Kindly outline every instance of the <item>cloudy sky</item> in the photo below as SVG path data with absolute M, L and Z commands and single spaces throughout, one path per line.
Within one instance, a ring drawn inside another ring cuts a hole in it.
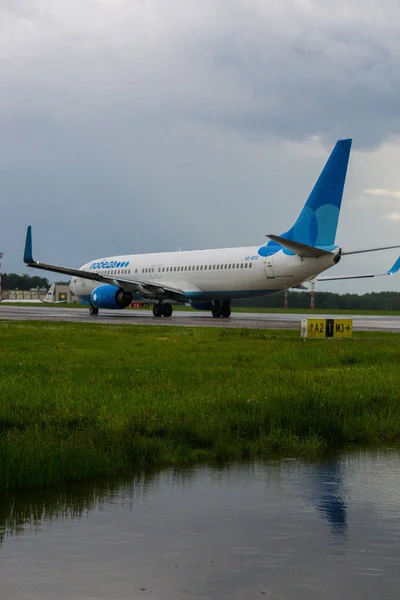
M 200 0 L 0 0 L 0 251 L 4 252 L 3 271 L 28 272 L 21 261 L 26 227 L 32 223 L 36 258 L 76 267 L 93 258 L 112 254 L 262 244 L 266 234 L 285 232 L 297 216 L 337 138 L 350 137 L 354 140 L 337 239 L 345 249 L 400 243 L 400 8 L 395 0 Z M 345 258 L 331 274 L 381 271 L 388 268 L 398 255 L 397 250 Z M 323 285 L 323 290 L 364 292 L 385 289 L 400 291 L 400 277 Z

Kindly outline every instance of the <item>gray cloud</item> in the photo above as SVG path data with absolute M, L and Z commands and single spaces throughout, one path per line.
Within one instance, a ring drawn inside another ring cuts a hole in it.
M 22 270 L 20 257 L 26 223 L 33 223 L 37 250 L 44 259 L 79 265 L 90 257 L 120 252 L 140 252 L 264 242 L 265 232 L 285 230 L 297 213 L 336 138 L 354 136 L 356 150 L 372 150 L 399 134 L 399 37 L 395 29 L 400 17 L 396 2 L 336 2 L 239 0 L 165 1 L 85 0 L 0 0 L 0 179 L 2 190 L 3 223 L 0 227 L 6 270 Z M 325 146 L 323 150 L 308 151 L 313 135 Z M 384 181 L 371 181 L 359 187 L 388 188 Z

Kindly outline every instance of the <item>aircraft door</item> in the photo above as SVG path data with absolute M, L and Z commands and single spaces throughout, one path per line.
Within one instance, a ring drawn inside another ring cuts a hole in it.
M 265 262 L 265 267 L 266 277 L 269 278 L 275 278 L 273 267 L 273 260 L 274 256 L 273 255 L 271 256 L 267 256 Z

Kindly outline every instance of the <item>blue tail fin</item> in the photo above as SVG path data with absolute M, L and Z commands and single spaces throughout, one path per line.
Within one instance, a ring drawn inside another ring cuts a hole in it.
M 297 220 L 290 230 L 280 236 L 284 238 L 311 246 L 329 246 L 334 244 L 346 175 L 352 139 L 345 139 L 337 142 L 314 187 Z

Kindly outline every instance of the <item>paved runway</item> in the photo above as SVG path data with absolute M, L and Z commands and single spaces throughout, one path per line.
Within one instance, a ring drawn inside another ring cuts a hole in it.
M 90 316 L 87 309 L 76 308 L 26 306 L 15 306 L 7 304 L 0 304 L 0 320 L 34 320 L 102 323 L 115 324 L 143 324 L 150 325 L 212 327 L 229 328 L 300 329 L 301 318 L 312 316 L 308 314 L 290 314 L 233 312 L 230 319 L 214 319 L 209 312 L 183 311 L 176 311 L 170 319 L 154 318 L 152 312 L 148 310 L 123 310 L 119 311 L 107 310 L 101 310 L 98 316 Z M 352 318 L 354 331 L 377 331 L 400 332 L 400 316 L 383 315 L 379 316 L 363 315 L 337 315 L 337 318 Z M 326 315 L 312 314 L 313 318 L 335 318 L 335 315 Z

